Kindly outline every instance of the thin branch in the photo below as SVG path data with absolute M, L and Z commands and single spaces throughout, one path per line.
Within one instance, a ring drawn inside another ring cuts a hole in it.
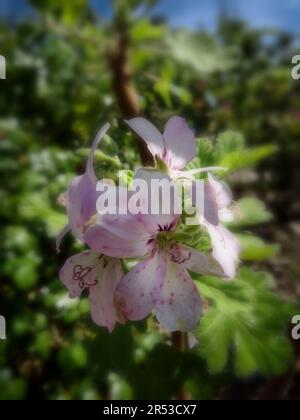
M 112 86 L 118 104 L 124 118 L 131 118 L 139 116 L 141 112 L 138 94 L 133 83 L 133 76 L 129 61 L 130 41 L 128 30 L 125 25 L 118 23 L 116 26 L 116 30 L 117 36 L 114 51 L 108 54 L 108 61 L 112 74 Z M 153 159 L 145 143 L 138 137 L 138 148 L 142 163 L 145 166 L 153 166 Z

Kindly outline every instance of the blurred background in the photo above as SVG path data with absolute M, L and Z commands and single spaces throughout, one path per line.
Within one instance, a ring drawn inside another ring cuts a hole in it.
M 6 58 L 6 80 L 0 80 L 0 313 L 7 319 L 7 340 L 0 340 L 0 399 L 168 399 L 181 397 L 203 399 L 300 399 L 300 360 L 299 343 L 290 339 L 291 318 L 299 312 L 300 284 L 299 250 L 300 246 L 300 81 L 291 79 L 292 57 L 300 51 L 300 2 L 296 0 L 222 0 L 181 1 L 169 0 L 93 0 L 0 0 L 0 54 Z M 70 301 L 57 273 L 66 258 L 82 247 L 68 236 L 58 257 L 55 251 L 55 237 L 66 222 L 65 214 L 57 200 L 75 174 L 82 174 L 89 146 L 97 129 L 108 120 L 113 126 L 95 157 L 99 176 L 112 176 L 122 167 L 133 169 L 147 158 L 121 119 L 143 114 L 160 127 L 173 114 L 184 116 L 200 137 L 198 143 L 198 159 L 201 165 L 220 164 L 229 167 L 227 180 L 234 190 L 237 203 L 237 219 L 231 226 L 242 242 L 242 268 L 235 282 L 227 285 L 214 278 L 198 278 L 206 310 L 197 332 L 199 344 L 192 350 L 181 353 L 171 346 L 170 338 L 159 330 L 152 319 L 118 328 L 111 335 L 91 323 L 87 300 Z

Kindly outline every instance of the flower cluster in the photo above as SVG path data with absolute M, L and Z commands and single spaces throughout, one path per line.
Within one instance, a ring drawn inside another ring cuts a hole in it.
M 62 237 L 70 230 L 75 237 L 87 245 L 89 249 L 68 259 L 60 272 L 60 279 L 68 289 L 71 298 L 79 297 L 84 289 L 88 289 L 92 318 L 95 323 L 112 331 L 117 322 L 124 323 L 128 320 L 142 320 L 153 312 L 161 327 L 168 331 L 194 331 L 202 312 L 201 300 L 198 290 L 191 277 L 191 273 L 209 274 L 231 280 L 235 275 L 239 252 L 239 244 L 233 234 L 222 225 L 222 221 L 230 215 L 231 193 L 228 187 L 213 176 L 211 172 L 217 168 L 204 168 L 188 171 L 185 166 L 196 156 L 196 140 L 185 120 L 179 117 L 172 117 L 167 123 L 163 135 L 149 122 L 142 118 L 134 118 L 126 123 L 145 141 L 156 162 L 156 168 L 144 168 L 138 170 L 136 176 L 148 182 L 155 176 L 178 180 L 187 179 L 192 180 L 196 173 L 207 172 L 208 175 L 204 185 L 204 206 L 198 208 L 194 198 L 194 185 L 191 189 L 191 201 L 199 224 L 211 239 L 212 255 L 208 255 L 179 240 L 177 233 L 183 222 L 183 216 L 174 212 L 153 214 L 141 212 L 116 212 L 116 214 L 98 214 L 97 209 L 97 201 L 101 193 L 97 187 L 98 182 L 93 165 L 94 154 L 99 143 L 109 128 L 109 123 L 100 130 L 92 146 L 84 174 L 74 179 L 65 195 L 68 224 L 58 238 L 58 249 Z M 107 180 L 99 181 L 116 190 L 125 187 L 117 186 Z M 135 264 L 128 272 L 124 263 L 128 259 L 133 260 Z M 128 203 L 118 202 L 120 208 Z M 162 200 L 160 195 L 156 200 Z

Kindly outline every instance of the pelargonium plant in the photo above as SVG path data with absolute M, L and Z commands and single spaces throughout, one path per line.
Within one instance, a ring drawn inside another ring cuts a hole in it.
M 127 121 L 128 125 L 145 141 L 157 167 L 139 168 L 132 181 L 141 179 L 149 186 L 153 179 L 169 180 L 175 188 L 173 203 L 169 212 L 163 212 L 161 204 L 167 198 L 159 192 L 149 198 L 158 204 L 159 211 L 154 213 L 143 209 L 136 211 L 130 211 L 129 201 L 133 193 L 130 185 L 116 185 L 110 180 L 97 180 L 93 165 L 94 155 L 99 143 L 109 129 L 108 123 L 99 132 L 92 146 L 88 159 L 85 173 L 73 180 L 65 195 L 68 224 L 59 236 L 57 242 L 58 250 L 62 237 L 69 231 L 89 248 L 85 251 L 69 258 L 61 269 L 60 278 L 69 291 L 70 298 L 78 298 L 84 289 L 88 289 L 92 319 L 97 325 L 105 327 L 112 332 L 116 324 L 145 319 L 153 313 L 162 328 L 168 332 L 178 331 L 187 332 L 195 330 L 202 313 L 201 297 L 190 273 L 210 274 L 218 277 L 222 280 L 229 280 L 235 277 L 240 248 L 237 238 L 221 223 L 231 217 L 232 194 L 229 188 L 212 173 L 220 169 L 215 167 L 186 170 L 187 165 L 196 157 L 196 138 L 184 119 L 179 117 L 171 117 L 167 123 L 164 133 L 160 133 L 154 125 L 142 118 L 137 118 Z M 199 235 L 207 233 L 211 243 L 211 255 L 203 250 L 191 246 L 184 236 L 178 235 L 186 221 L 186 212 L 175 212 L 175 203 L 182 201 L 176 189 L 188 181 L 190 185 L 188 197 L 183 199 L 189 201 L 195 220 L 202 229 L 198 230 Z M 106 213 L 101 205 L 105 189 L 115 193 L 119 198 L 115 203 L 113 212 Z M 203 200 L 201 206 L 196 199 L 196 175 L 204 173 Z M 143 195 L 139 195 L 140 201 L 143 201 Z

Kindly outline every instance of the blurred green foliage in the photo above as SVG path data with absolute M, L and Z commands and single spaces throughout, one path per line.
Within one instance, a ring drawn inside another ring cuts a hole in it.
M 109 120 L 114 126 L 96 156 L 98 176 L 112 177 L 121 166 L 131 170 L 140 165 L 135 142 L 122 123 L 111 83 L 111 72 L 106 57 L 113 44 L 115 23 L 126 18 L 131 41 L 130 62 L 134 71 L 134 82 L 139 94 L 143 112 L 160 126 L 172 114 L 182 114 L 202 137 L 198 142 L 198 166 L 221 165 L 229 168 L 225 175 L 238 191 L 252 187 L 239 185 L 233 173 L 258 168 L 257 175 L 266 181 L 255 183 L 256 196 L 272 189 L 291 187 L 299 180 L 299 118 L 296 110 L 299 106 L 298 86 L 291 79 L 287 57 L 293 42 L 282 33 L 272 33 L 272 44 L 264 42 L 265 32 L 250 29 L 242 22 L 232 22 L 222 18 L 216 35 L 184 30 L 175 32 L 163 23 L 153 23 L 145 15 L 137 19 L 133 11 L 142 7 L 147 11 L 154 2 L 149 1 L 115 2 L 115 22 L 107 22 L 95 16 L 84 0 L 66 1 L 45 0 L 32 2 L 39 12 L 39 19 L 21 21 L 14 27 L 4 22 L 0 22 L 0 37 L 8 64 L 6 81 L 1 83 L 0 108 L 0 202 L 0 248 L 0 307 L 7 320 L 7 341 L 0 341 L 0 399 L 44 398 L 49 399 L 91 399 L 172 398 L 184 384 L 194 398 L 215 398 L 225 386 L 230 387 L 237 379 L 258 375 L 272 376 L 285 373 L 294 357 L 287 336 L 287 325 L 296 309 L 270 291 L 272 284 L 271 275 L 253 270 L 253 264 L 273 257 L 280 251 L 277 245 L 266 243 L 255 235 L 255 226 L 271 223 L 272 216 L 263 203 L 253 196 L 237 201 L 237 219 L 231 226 L 240 237 L 242 244 L 242 258 L 250 265 L 241 270 L 235 282 L 227 284 L 213 278 L 194 277 L 207 307 L 197 332 L 199 343 L 194 349 L 182 354 L 167 344 L 169 338 L 160 335 L 152 319 L 119 328 L 111 335 L 91 324 L 87 299 L 71 302 L 58 278 L 59 269 L 68 255 L 81 249 L 81 245 L 67 238 L 60 256 L 55 255 L 54 238 L 67 220 L 57 200 L 75 174 L 82 172 L 91 138 L 101 124 Z M 194 246 L 209 247 L 209 242 L 197 232 L 180 232 L 190 237 Z M 288 209 L 283 208 L 280 216 L 287 217 Z
M 268 292 L 269 282 L 268 276 L 263 273 L 256 273 L 249 269 L 243 268 L 233 284 L 222 283 L 210 278 L 199 279 L 200 293 L 215 304 L 208 310 L 199 326 L 198 335 L 200 344 L 199 352 L 207 361 L 209 369 L 214 373 L 222 371 L 227 364 L 229 351 L 232 347 L 234 351 L 230 356 L 232 368 L 238 376 L 248 376 L 258 371 L 265 375 L 280 375 L 288 369 L 293 353 L 288 341 L 280 332 L 283 320 L 289 321 L 292 307 L 283 303 L 273 294 Z M 278 307 L 275 316 L 274 307 Z

